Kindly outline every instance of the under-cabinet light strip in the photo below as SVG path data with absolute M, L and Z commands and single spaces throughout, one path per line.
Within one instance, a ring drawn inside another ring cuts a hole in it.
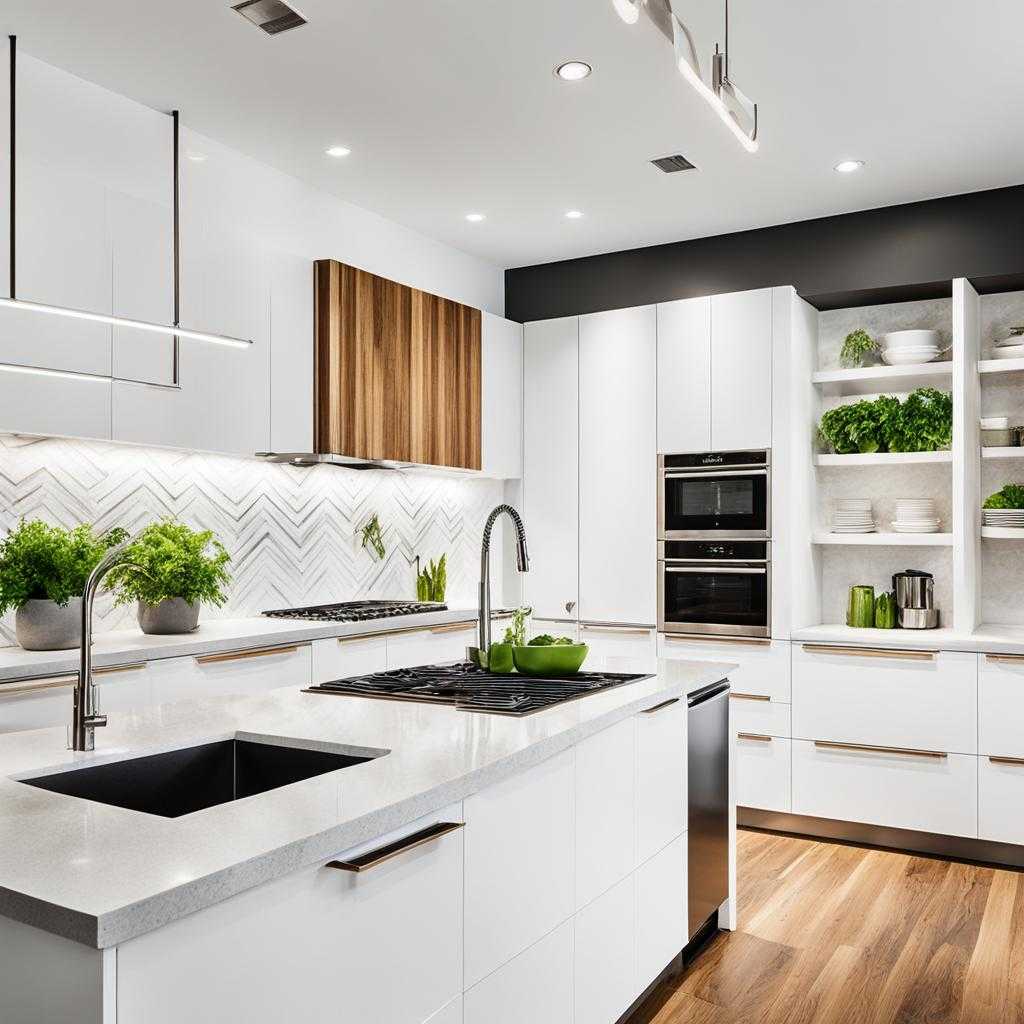
M 0 362 L 0 371 L 52 377 L 63 379 L 92 381 L 98 383 L 111 384 L 114 378 L 110 376 L 97 374 L 81 371 L 58 370 L 30 365 Z

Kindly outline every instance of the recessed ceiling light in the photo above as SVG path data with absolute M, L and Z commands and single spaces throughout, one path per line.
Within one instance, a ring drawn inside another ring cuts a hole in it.
M 349 156 L 351 152 L 349 148 L 339 145 L 335 145 L 330 147 L 325 151 L 328 156 L 339 158 Z
M 851 159 L 841 161 L 834 166 L 835 171 L 841 173 L 846 174 L 858 171 L 864 166 L 865 162 L 861 160 L 855 160 Z
M 481 222 L 485 219 L 485 215 L 481 213 L 476 212 L 472 213 L 465 214 L 465 219 L 470 222 L 475 223 Z
M 577 219 L 582 218 L 583 214 L 580 210 L 573 209 L 566 212 L 565 217 L 569 219 Z
M 585 62 L 577 60 L 569 60 L 558 65 L 554 70 L 555 75 L 565 81 L 577 81 L 587 78 L 592 72 L 592 66 Z

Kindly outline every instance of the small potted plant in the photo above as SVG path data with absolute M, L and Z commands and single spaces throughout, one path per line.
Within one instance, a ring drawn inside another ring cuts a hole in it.
M 865 366 L 865 359 L 878 355 L 878 344 L 865 329 L 857 329 L 847 335 L 841 349 L 840 360 L 842 367 L 853 368 Z
M 120 605 L 138 602 L 137 620 L 144 633 L 158 635 L 190 633 L 197 628 L 201 603 L 222 606 L 226 599 L 223 588 L 231 579 L 226 567 L 231 557 L 210 531 L 194 531 L 184 524 L 169 519 L 149 525 L 141 531 L 126 551 L 126 561 L 112 570 L 108 578 L 108 588 L 116 592 L 115 604 Z
M 15 609 L 15 630 L 18 643 L 27 650 L 58 650 L 74 648 L 81 643 L 81 605 L 82 593 L 89 575 L 109 548 L 127 537 L 125 530 L 116 529 L 102 536 L 95 535 L 91 525 L 83 524 L 71 530 L 49 525 L 40 520 L 21 521 L 0 545 L 0 614 Z

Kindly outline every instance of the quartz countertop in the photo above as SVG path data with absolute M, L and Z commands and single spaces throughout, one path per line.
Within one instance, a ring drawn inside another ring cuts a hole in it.
M 602 729 L 670 696 L 679 696 L 721 679 L 735 666 L 723 663 L 606 657 L 587 664 L 590 670 L 653 673 L 648 677 L 521 718 L 479 714 L 431 705 L 307 693 L 290 687 L 252 696 L 181 702 L 130 713 L 112 713 L 92 753 L 67 751 L 63 727 L 0 735 L 0 914 L 94 947 L 111 947 L 302 867 L 328 861 L 345 850 L 403 826 L 554 755 Z M 308 747 L 360 753 L 387 751 L 373 760 L 272 791 L 175 818 L 163 818 L 66 796 L 23 784 L 18 779 L 237 737 L 274 738 Z
M 811 643 L 874 647 L 880 648 L 1024 655 L 1024 626 L 1005 625 L 984 623 L 971 632 L 958 631 L 947 627 L 930 630 L 886 629 L 870 629 L 852 628 L 838 623 L 817 625 L 794 629 L 790 637 L 794 643 Z

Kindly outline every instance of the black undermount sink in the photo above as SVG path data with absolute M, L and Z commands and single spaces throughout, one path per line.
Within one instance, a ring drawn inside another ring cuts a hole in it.
M 261 742 L 236 738 L 23 780 L 25 784 L 46 790 L 140 812 L 172 818 L 261 793 L 371 760 L 380 754 L 360 756 L 306 749 L 274 742 Z

